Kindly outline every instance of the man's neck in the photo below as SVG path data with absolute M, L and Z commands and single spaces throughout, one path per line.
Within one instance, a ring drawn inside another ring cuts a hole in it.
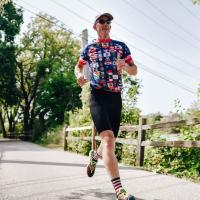
M 98 36 L 99 39 L 105 40 L 109 38 L 110 38 L 109 34 L 105 33 L 99 33 Z
M 106 43 L 110 41 L 110 37 L 109 34 L 99 34 L 98 37 L 98 41 L 101 42 Z

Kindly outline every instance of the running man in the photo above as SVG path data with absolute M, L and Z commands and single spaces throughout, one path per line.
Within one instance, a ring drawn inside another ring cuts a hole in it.
M 98 133 L 99 133 L 101 139 L 101 143 L 97 150 L 91 150 L 89 155 L 90 161 L 87 167 L 87 172 L 89 177 L 93 177 L 98 159 L 98 158 L 102 158 L 106 169 L 110 177 L 116 194 L 117 200 L 135 200 L 135 198 L 126 191 L 122 186 L 120 178 L 118 164 L 115 153 L 115 145 L 120 125 L 121 112 L 122 106 L 121 92 L 122 88 L 122 80 L 121 75 L 123 71 L 127 72 L 130 75 L 137 75 L 137 67 L 134 63 L 129 49 L 125 43 L 111 39 L 110 37 L 111 23 L 114 17 L 109 13 L 104 13 L 96 16 L 93 26 L 94 30 L 97 32 L 98 40 L 86 46 L 82 52 L 79 60 L 75 68 L 75 74 L 79 85 L 82 86 L 86 83 L 86 79 L 84 77 L 83 69 L 86 64 L 89 64 L 90 84 L 91 91 L 90 96 L 90 109 L 91 115 Z

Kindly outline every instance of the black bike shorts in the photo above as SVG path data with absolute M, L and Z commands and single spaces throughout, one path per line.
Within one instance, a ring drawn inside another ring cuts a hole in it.
M 93 90 L 95 89 L 91 90 L 90 101 L 90 110 L 93 121 L 97 131 L 100 134 L 102 131 L 109 130 L 113 131 L 115 137 L 117 137 L 120 125 L 122 104 L 121 93 L 117 92 L 112 92 L 101 90 Z

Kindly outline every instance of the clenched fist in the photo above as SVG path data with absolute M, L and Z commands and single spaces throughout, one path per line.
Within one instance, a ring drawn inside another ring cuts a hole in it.
M 78 85 L 82 87 L 87 81 L 84 77 L 84 75 L 80 74 L 77 76 L 77 83 L 80 84 Z
M 126 64 L 124 59 L 119 59 L 116 61 L 117 69 L 118 73 L 120 74 L 123 72 L 121 71 L 125 69 L 125 66 Z

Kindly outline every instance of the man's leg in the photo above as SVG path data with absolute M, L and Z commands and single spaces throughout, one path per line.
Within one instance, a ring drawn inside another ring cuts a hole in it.
M 102 141 L 99 146 L 95 152 L 93 157 L 95 160 L 99 160 L 97 159 L 102 158 Z
M 110 175 L 111 181 L 115 190 L 117 198 L 117 200 L 135 200 L 135 198 L 131 195 L 130 195 L 123 189 L 120 178 L 119 174 L 119 170 L 118 163 L 115 153 L 115 147 L 116 139 L 114 136 L 113 132 L 109 130 L 105 130 L 107 131 L 103 131 L 100 133 L 101 141 L 102 158 L 104 162 L 104 165 L 109 175 Z
M 96 166 L 96 164 L 98 160 L 98 158 L 102 157 L 106 169 L 111 178 L 111 180 L 114 179 L 119 176 L 118 162 L 115 155 L 115 142 L 116 140 L 112 131 L 110 130 L 105 130 L 100 133 L 101 141 L 101 143 L 97 151 L 91 150 L 89 155 L 90 159 L 90 162 L 88 166 L 87 167 L 87 175 L 91 178 L 94 174 Z
M 111 178 L 112 179 L 118 177 L 119 177 L 119 172 L 118 163 L 115 154 L 115 142 L 116 140 L 112 131 L 108 130 L 100 132 L 101 142 L 102 147 L 101 148 L 102 152 L 102 156 L 104 163 L 106 169 Z

